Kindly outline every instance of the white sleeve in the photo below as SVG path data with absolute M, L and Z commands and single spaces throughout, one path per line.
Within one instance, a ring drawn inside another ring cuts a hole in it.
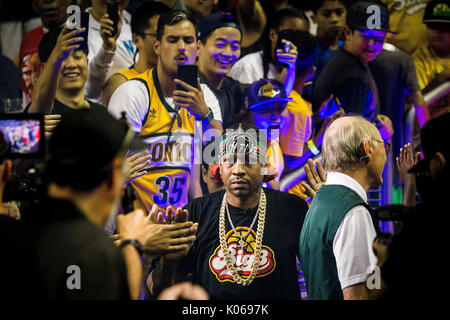
M 252 83 L 248 81 L 248 77 L 246 77 L 246 72 L 244 66 L 244 60 L 242 59 L 240 60 L 238 60 L 231 69 L 230 72 L 230 77 L 237 81 L 241 82 L 242 83 Z
M 249 56 L 244 57 L 244 58 L 237 61 L 230 71 L 230 77 L 237 81 L 238 81 L 244 84 L 250 84 L 262 78 L 263 78 L 262 68 L 262 61 L 260 68 L 261 68 L 261 72 L 255 69 L 255 65 L 259 63 L 259 61 L 250 61 Z M 250 58 L 258 58 L 252 55 Z
M 376 235 L 372 220 L 368 211 L 364 206 L 358 205 L 350 210 L 344 218 L 336 233 L 333 244 L 333 251 L 336 261 L 338 276 L 342 289 L 357 284 L 366 282 L 368 275 L 370 275 L 377 262 L 377 258 L 373 251 L 372 245 Z
M 212 110 L 214 117 L 214 119 L 219 121 L 222 123 L 223 121 L 220 106 L 217 98 L 214 94 L 206 84 L 201 84 L 201 87 L 203 92 L 206 105 Z
M 101 46 L 99 50 L 96 54 L 89 62 L 88 69 L 89 67 L 88 78 L 85 87 L 85 94 L 87 98 L 93 99 L 97 99 L 101 96 L 102 92 L 107 80 L 107 76 L 111 68 L 112 62 L 115 52 L 107 51 Z
M 139 81 L 133 80 L 129 80 L 118 87 L 113 94 L 108 105 L 108 110 L 115 118 L 120 119 L 123 111 L 125 111 L 127 120 L 130 127 L 134 132 L 140 132 L 149 107 L 149 94 L 146 86 Z

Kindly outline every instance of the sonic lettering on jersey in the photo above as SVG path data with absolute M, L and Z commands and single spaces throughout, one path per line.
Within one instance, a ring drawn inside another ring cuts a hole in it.
M 233 230 L 229 231 L 226 236 L 229 251 L 231 255 L 232 262 L 241 277 L 246 278 L 250 275 L 253 267 L 255 245 L 256 241 L 256 235 L 253 228 L 245 239 L 246 245 L 242 249 L 238 242 L 240 239 L 235 235 Z M 227 281 L 231 282 L 235 282 L 233 277 L 227 267 L 220 244 L 209 259 L 209 265 L 211 270 L 214 274 L 219 282 L 223 282 Z M 261 249 L 261 256 L 259 264 L 259 268 L 256 277 L 261 277 L 266 276 L 273 272 L 276 265 L 275 254 L 271 248 L 263 245 Z M 242 237 L 246 234 L 249 228 L 247 227 L 237 227 L 236 230 Z
M 171 167 L 185 167 L 189 172 L 192 168 L 194 143 L 193 142 L 193 135 L 189 133 L 174 131 L 171 136 L 169 144 L 167 141 L 167 134 L 162 134 L 150 135 L 143 138 L 143 140 L 148 146 L 148 151 L 152 158 L 152 162 L 145 168 L 157 168 L 162 166 Z

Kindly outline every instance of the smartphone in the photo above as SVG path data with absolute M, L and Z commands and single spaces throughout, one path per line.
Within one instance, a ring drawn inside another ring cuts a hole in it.
M 84 40 L 81 42 L 79 47 L 78 50 L 81 50 L 86 51 L 88 47 L 88 41 L 89 21 L 89 13 L 87 12 L 83 12 L 82 14 L 81 12 L 80 27 L 81 28 L 85 28 L 85 31 L 79 35 L 82 36 L 83 36 Z
M 44 114 L 18 114 L 0 114 L 0 131 L 2 134 L 8 145 L 8 150 L 5 157 L 9 159 L 32 158 L 42 158 L 44 155 L 45 142 L 44 125 Z
M 116 34 L 118 30 L 117 30 L 119 15 L 119 2 L 110 2 L 109 4 L 108 2 L 107 9 L 108 19 L 112 20 L 113 22 L 113 31 L 112 36 L 116 35 Z
M 291 42 L 293 42 L 294 36 L 294 30 L 286 29 L 287 30 L 282 30 L 278 32 L 278 38 L 277 43 L 275 49 L 275 58 L 276 56 L 276 51 L 279 49 L 286 53 L 290 51 L 290 45 L 283 42 L 282 39 L 287 40 Z M 287 67 L 287 65 L 283 63 L 281 63 L 277 61 L 276 64 L 277 67 Z
M 187 64 L 183 65 L 178 65 L 177 74 L 177 79 L 179 79 L 188 84 L 196 88 L 197 88 L 198 82 L 197 77 L 198 79 L 198 69 L 197 65 L 194 65 Z M 187 91 L 183 86 L 177 85 L 177 90 Z

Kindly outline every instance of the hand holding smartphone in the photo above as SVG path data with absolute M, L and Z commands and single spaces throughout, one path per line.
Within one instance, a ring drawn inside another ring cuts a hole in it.
M 186 64 L 184 65 L 178 65 L 177 75 L 177 79 L 181 80 L 186 83 L 193 87 L 197 88 L 198 68 L 196 65 L 192 65 Z M 185 88 L 178 84 L 177 85 L 176 90 L 188 91 Z
M 284 54 L 289 52 L 291 48 L 291 44 L 289 43 L 283 42 L 283 40 L 287 40 L 291 42 L 292 43 L 294 30 L 282 30 L 278 32 L 278 38 L 277 43 L 275 49 L 275 56 L 277 56 L 277 50 L 281 50 Z M 280 68 L 288 67 L 286 64 L 277 61 L 276 63 L 277 67 L 282 67 Z
M 78 50 L 83 50 L 83 51 L 87 50 L 88 46 L 88 41 L 89 21 L 89 13 L 87 12 L 83 12 L 81 15 L 81 28 L 85 28 L 85 31 L 80 35 L 82 35 L 84 39 L 80 44 L 80 46 Z
M 116 35 L 118 31 L 119 11 L 119 3 L 117 2 L 110 2 L 109 4 L 108 2 L 107 11 L 108 17 L 112 22 L 113 20 L 113 29 L 112 36 Z

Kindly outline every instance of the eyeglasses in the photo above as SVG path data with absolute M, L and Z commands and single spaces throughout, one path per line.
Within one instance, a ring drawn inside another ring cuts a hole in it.
M 391 147 L 391 144 L 387 142 L 380 140 L 374 140 L 372 141 L 380 142 L 384 144 L 384 147 L 386 155 L 388 155 Z

